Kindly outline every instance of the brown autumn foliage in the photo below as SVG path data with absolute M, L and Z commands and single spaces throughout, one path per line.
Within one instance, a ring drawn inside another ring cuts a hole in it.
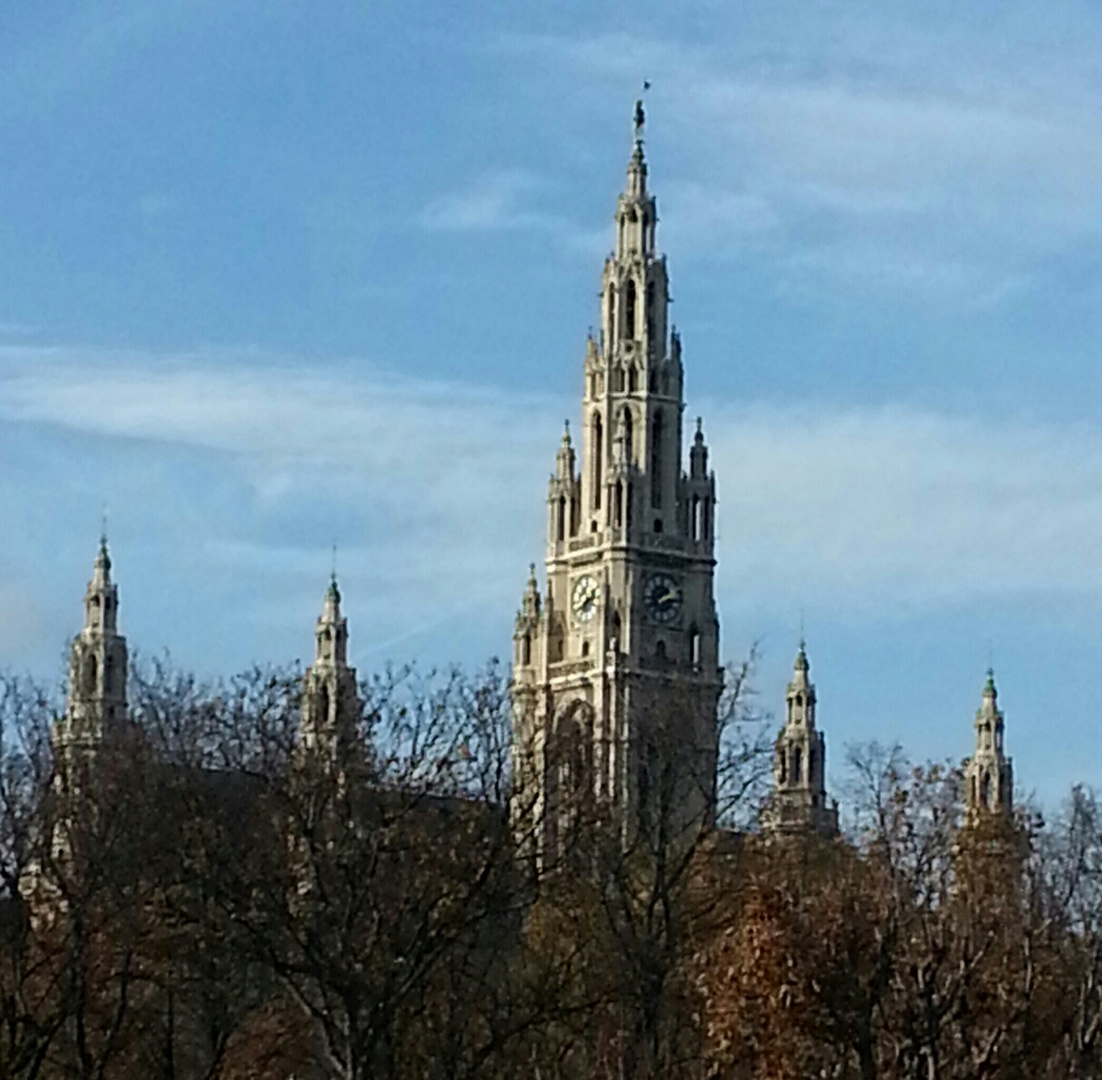
M 938 765 L 914 770 L 896 753 L 867 749 L 852 755 L 851 836 L 770 841 L 754 831 L 752 811 L 769 745 L 744 697 L 728 703 L 731 737 L 721 758 L 722 825 L 668 826 L 660 797 L 636 832 L 615 834 L 599 816 L 579 817 L 570 857 L 536 875 L 507 825 L 509 696 L 501 675 L 391 673 L 365 684 L 363 713 L 341 769 L 316 769 L 296 756 L 298 673 L 260 670 L 212 687 L 155 664 L 134 680 L 132 729 L 97 754 L 78 793 L 58 788 L 47 734 L 57 706 L 24 679 L 0 678 L 0 1077 L 194 1080 L 540 1078 L 835 1080 L 1100 1080 L 1102 1076 L 1102 811 L 1092 792 L 1077 788 L 1051 823 L 1025 812 L 1012 819 L 964 820 L 958 772 Z M 653 789 L 678 773 L 673 746 Z

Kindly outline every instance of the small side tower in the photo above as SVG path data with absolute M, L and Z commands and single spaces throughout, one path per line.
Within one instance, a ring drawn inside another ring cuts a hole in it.
M 988 814 L 1011 814 L 1013 799 L 1013 778 L 1012 761 L 1004 752 L 1004 717 L 997 705 L 997 693 L 993 670 L 989 668 L 980 707 L 975 714 L 976 748 L 974 754 L 964 765 L 968 819 L 975 821 Z
M 125 726 L 127 714 L 128 651 L 126 641 L 117 631 L 118 589 L 111 579 L 111 564 L 106 535 L 103 534 L 84 602 L 86 623 L 71 645 L 68 700 L 65 714 L 54 726 L 52 737 L 59 778 L 63 779 L 77 760 L 88 760 L 102 743 Z
M 773 833 L 790 833 L 812 831 L 829 836 L 838 832 L 838 812 L 836 802 L 828 803 L 825 787 L 825 737 L 816 728 L 816 690 L 809 678 L 809 666 L 805 643 L 801 638 L 793 676 L 786 691 L 786 721 L 775 743 L 774 774 L 775 788 L 764 816 L 765 829 Z
M 301 731 L 301 747 L 304 754 L 336 765 L 342 753 L 354 738 L 360 703 L 356 682 L 356 670 L 347 664 L 348 621 L 340 611 L 341 596 L 334 572 L 324 597 L 322 612 L 316 624 L 316 659 L 304 674 Z

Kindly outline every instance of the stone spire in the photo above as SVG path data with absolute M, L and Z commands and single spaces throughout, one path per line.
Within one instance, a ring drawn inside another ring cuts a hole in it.
M 55 750 L 63 761 L 80 752 L 91 753 L 102 741 L 125 724 L 127 712 L 128 651 L 125 639 L 117 632 L 118 590 L 111 578 L 112 565 L 105 533 L 101 540 L 84 600 L 85 616 L 84 626 L 72 643 L 70 656 L 69 691 L 66 711 L 55 727 L 53 739 Z
M 714 583 L 715 482 L 698 450 L 690 480 L 683 428 L 684 390 L 680 340 L 670 335 L 668 261 L 656 248 L 657 204 L 643 151 L 644 112 L 638 103 L 625 183 L 615 201 L 613 244 L 602 268 L 599 319 L 585 339 L 580 426 L 559 446 L 548 488 L 546 587 L 541 598 L 533 577 L 525 590 L 514 629 L 514 664 L 511 691 L 514 713 L 514 824 L 541 859 L 561 849 L 575 809 L 597 799 L 627 837 L 653 818 L 658 774 L 670 779 L 672 834 L 710 820 L 714 812 L 716 707 L 722 683 Z
M 341 596 L 334 571 L 323 599 L 323 609 L 315 628 L 316 646 L 315 660 L 305 673 L 303 680 L 303 708 L 301 739 L 303 750 L 309 754 L 320 754 L 330 761 L 336 761 L 341 744 L 354 738 L 360 703 L 356 683 L 356 672 L 347 662 L 348 622 L 341 612 Z
M 1004 717 L 997 705 L 997 693 L 993 670 L 989 668 L 980 706 L 975 715 L 976 746 L 974 755 L 965 762 L 966 799 L 969 817 L 974 820 L 985 814 L 1001 813 L 1009 814 L 1012 808 L 1013 786 L 1012 760 L 1004 753 Z
M 774 772 L 775 788 L 765 815 L 766 826 L 772 832 L 795 832 L 813 830 L 825 835 L 832 835 L 838 831 L 837 804 L 828 802 L 825 789 L 825 737 L 816 728 L 816 690 L 809 677 L 809 666 L 805 641 L 801 638 L 792 678 L 786 690 L 786 719 L 775 745 Z

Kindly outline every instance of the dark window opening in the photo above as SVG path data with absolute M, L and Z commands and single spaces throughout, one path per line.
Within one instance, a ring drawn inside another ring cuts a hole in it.
M 636 290 L 634 280 L 629 279 L 627 284 L 624 317 L 624 337 L 634 339 L 636 335 Z
M 651 471 L 651 507 L 657 509 L 661 507 L 663 432 L 662 412 L 655 412 L 652 424 L 650 473 Z
M 593 415 L 592 427 L 593 439 L 593 457 L 594 461 L 593 474 L 594 491 L 593 496 L 593 507 L 598 510 L 601 506 L 602 466 L 604 453 L 603 438 L 603 428 L 600 413 L 596 411 Z

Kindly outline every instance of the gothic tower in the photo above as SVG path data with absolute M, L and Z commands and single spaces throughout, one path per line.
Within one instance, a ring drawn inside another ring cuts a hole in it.
M 809 666 L 805 642 L 801 639 L 792 679 L 787 686 L 785 723 L 776 741 L 774 755 L 774 791 L 764 816 L 766 828 L 775 833 L 812 831 L 831 836 L 838 831 L 837 803 L 828 803 L 825 786 L 825 737 L 816 727 L 816 690 L 809 678 Z
M 61 776 L 79 758 L 88 758 L 103 741 L 121 729 L 127 718 L 128 654 L 126 640 L 117 631 L 118 589 L 111 579 L 111 562 L 105 534 L 101 542 L 84 600 L 85 624 L 71 645 L 68 700 L 65 714 L 54 726 L 53 745 Z
M 604 261 L 600 332 L 588 337 L 584 357 L 580 462 L 567 425 L 549 484 L 545 596 L 541 596 L 533 568 L 515 625 L 514 713 L 517 792 L 513 820 L 530 824 L 537 850 L 546 855 L 576 814 L 590 806 L 615 820 L 627 840 L 660 825 L 667 834 L 709 821 L 714 813 L 717 703 L 721 688 L 717 615 L 713 597 L 715 484 L 699 419 L 686 472 L 682 471 L 683 374 L 680 338 L 668 322 L 669 295 L 666 259 L 655 251 L 656 203 L 647 186 L 641 102 L 636 104 L 634 148 L 615 214 L 615 251 Z
M 354 737 L 359 704 L 355 669 L 347 664 L 348 621 L 340 611 L 341 596 L 334 573 L 325 594 L 322 612 L 316 624 L 316 654 L 314 662 L 304 674 L 301 732 L 301 748 L 306 755 L 315 755 L 330 763 L 338 762 L 342 748 Z
M 1012 808 L 1013 782 L 1012 760 L 1006 756 L 1004 748 L 1004 718 L 997 706 L 997 692 L 992 669 L 988 669 L 981 705 L 975 714 L 976 747 L 974 755 L 965 762 L 966 800 L 969 818 L 976 820 L 983 814 L 1003 813 L 1008 815 Z

